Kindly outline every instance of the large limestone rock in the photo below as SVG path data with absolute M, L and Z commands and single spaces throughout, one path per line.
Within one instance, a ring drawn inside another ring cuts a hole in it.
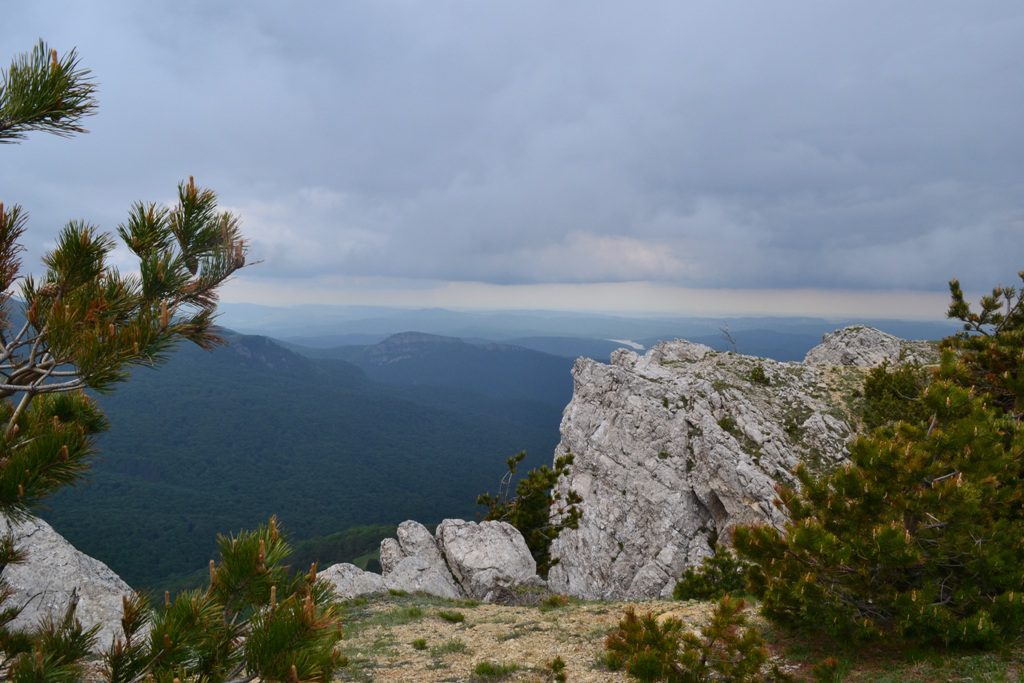
M 15 524 L 0 515 L 0 536 L 12 531 L 17 546 L 27 554 L 25 563 L 6 566 L 2 575 L 13 591 L 9 604 L 25 608 L 11 626 L 16 629 L 34 628 L 47 616 L 62 618 L 74 591 L 78 596 L 77 617 L 86 628 L 100 624 L 96 651 L 105 650 L 115 636 L 121 637 L 122 597 L 132 592 L 130 587 L 103 563 L 77 550 L 44 521 L 34 518 Z
M 423 592 L 447 598 L 459 598 L 465 596 L 451 573 L 432 535 L 422 524 L 410 520 L 398 525 L 397 539 L 385 539 L 381 545 L 381 560 L 384 586 L 390 590 L 400 590 L 408 592 Z
M 621 348 L 613 353 L 610 365 L 579 358 L 574 367 L 574 396 L 564 411 L 557 454 L 573 452 L 576 460 L 570 477 L 558 483 L 561 490 L 574 489 L 583 496 L 583 517 L 577 530 L 564 530 L 551 549 L 560 562 L 548 574 L 550 589 L 594 600 L 667 596 L 685 568 L 700 562 L 717 539 L 728 540 L 731 527 L 745 523 L 783 524 L 786 517 L 776 505 L 776 482 L 793 483 L 792 471 L 801 461 L 813 468 L 831 468 L 847 459 L 846 444 L 857 428 L 858 398 L 867 363 L 930 351 L 928 344 L 910 344 L 866 327 L 829 334 L 822 346 L 810 352 L 806 363 L 786 363 L 712 350 L 706 346 L 682 341 L 664 342 L 642 356 Z M 872 348 L 868 341 L 877 340 L 882 350 Z
M 493 601 L 497 595 L 520 587 L 543 586 L 543 581 L 537 576 L 536 564 L 520 532 L 508 523 L 497 521 L 486 521 L 479 524 L 456 519 L 443 520 L 436 530 L 436 537 L 452 573 L 458 583 L 469 597 L 487 602 Z
M 339 563 L 331 566 L 319 573 L 319 577 L 323 578 L 331 582 L 338 597 L 342 599 L 349 599 L 364 595 L 382 593 L 387 592 L 381 575 L 363 570 L 353 564 L 345 563 Z
M 543 593 L 544 581 L 536 575 L 536 565 L 520 532 L 507 523 L 491 521 L 477 523 L 456 519 L 446 519 L 438 527 L 434 536 L 419 522 L 407 521 L 399 525 L 396 539 L 383 539 L 380 553 L 384 587 L 388 589 L 427 593 L 448 598 L 470 597 L 488 602 L 516 602 L 520 597 L 520 589 L 534 589 Z
M 809 351 L 805 356 L 804 363 L 815 365 L 845 365 L 867 368 L 875 367 L 883 363 L 896 364 L 903 362 L 912 362 L 922 364 L 935 362 L 937 353 L 935 344 L 927 341 L 908 341 L 869 327 L 861 326 L 850 326 L 824 335 L 823 342 Z

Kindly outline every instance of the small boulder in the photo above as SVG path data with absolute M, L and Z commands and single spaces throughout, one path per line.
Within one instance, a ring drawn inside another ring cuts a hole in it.
M 386 590 L 382 576 L 361 569 L 353 564 L 345 563 L 339 563 L 331 566 L 319 573 L 319 577 L 323 578 L 331 582 L 338 597 L 344 599 L 350 599 L 361 595 L 384 593 Z
M 388 589 L 409 592 L 423 592 L 445 598 L 461 598 L 463 594 L 451 573 L 432 535 L 422 524 L 409 520 L 399 525 L 396 539 L 384 539 L 381 544 L 381 559 L 384 586 Z
M 507 589 L 544 586 L 544 581 L 537 576 L 535 562 L 520 532 L 508 523 L 497 521 L 487 521 L 478 523 L 455 519 L 443 520 L 437 529 L 436 537 L 449 567 L 456 580 L 469 597 L 490 602 Z

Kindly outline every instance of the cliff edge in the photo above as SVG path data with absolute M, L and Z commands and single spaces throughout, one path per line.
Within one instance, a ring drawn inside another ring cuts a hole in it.
M 574 453 L 575 461 L 571 476 L 559 482 L 559 489 L 574 489 L 583 496 L 583 516 L 578 529 L 564 531 L 551 548 L 559 562 L 548 575 L 551 590 L 589 599 L 667 597 L 681 573 L 709 554 L 718 539 L 726 541 L 733 525 L 749 523 L 784 524 L 785 517 L 775 503 L 777 482 L 793 483 L 792 471 L 801 462 L 813 468 L 834 468 L 848 457 L 846 445 L 859 426 L 861 391 L 867 369 L 885 361 L 933 362 L 937 353 L 929 342 L 905 341 L 866 326 L 833 331 L 798 364 L 723 352 L 682 340 L 661 343 L 642 356 L 623 349 L 613 352 L 610 365 L 580 358 L 574 366 L 574 396 L 564 411 L 557 454 Z

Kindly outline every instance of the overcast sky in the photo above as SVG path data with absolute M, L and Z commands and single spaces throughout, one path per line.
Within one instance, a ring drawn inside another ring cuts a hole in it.
M 87 123 L 92 133 L 68 141 L 37 134 L 23 144 L 0 148 L 0 201 L 22 204 L 31 214 L 28 260 L 34 262 L 64 221 L 81 217 L 113 230 L 134 200 L 171 200 L 177 181 L 192 174 L 241 216 L 258 265 L 244 271 L 226 291 L 226 300 L 273 304 L 296 302 L 741 313 L 816 313 L 942 317 L 946 282 L 955 275 L 972 291 L 1011 281 L 1024 262 L 1024 3 L 1013 1 L 829 2 L 655 2 L 545 1 L 177 2 L 23 2 L 4 8 L 0 34 L 3 61 L 43 38 L 62 52 L 75 46 L 100 85 L 100 112 Z

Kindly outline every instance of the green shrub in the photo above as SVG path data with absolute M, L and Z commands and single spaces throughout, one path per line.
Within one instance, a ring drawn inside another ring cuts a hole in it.
M 477 504 L 489 508 L 484 519 L 506 521 L 520 531 L 537 565 L 537 573 L 546 578 L 549 568 L 558 562 L 550 554 L 551 543 L 566 528 L 576 529 L 582 514 L 579 504 L 583 501 L 577 492 L 569 490 L 564 496 L 554 488 L 560 478 L 568 476 L 573 460 L 573 454 L 569 453 L 556 458 L 553 469 L 544 464 L 528 472 L 517 484 L 515 498 L 508 499 L 507 494 L 500 491 L 496 497 L 487 492 L 477 497 Z M 526 456 L 526 452 L 522 451 L 506 460 L 508 470 L 503 486 L 512 481 L 518 465 Z
M 738 426 L 734 418 L 729 415 L 726 415 L 718 419 L 717 423 L 721 429 L 735 436 L 738 434 Z
M 334 649 L 341 637 L 340 620 L 330 584 L 316 576 L 315 566 L 306 574 L 292 574 L 287 566 L 290 550 L 272 517 L 268 525 L 233 536 L 219 536 L 220 564 L 211 562 L 209 588 L 181 593 L 173 600 L 167 595 L 163 606 L 151 610 L 147 598 L 137 595 L 124 600 L 123 637 L 116 640 L 104 656 L 106 671 L 103 679 L 112 683 L 128 683 L 150 675 L 157 680 L 183 679 L 226 680 L 243 672 L 267 680 L 329 681 L 335 669 L 343 664 Z
M 771 385 L 771 381 L 764 370 L 764 366 L 760 363 L 755 364 L 750 373 L 750 378 L 751 382 L 767 386 Z
M 885 363 L 869 372 L 864 383 L 864 407 L 862 416 L 866 429 L 871 430 L 883 425 L 900 421 L 917 422 L 927 418 L 927 409 L 921 399 L 921 395 L 927 383 L 928 376 L 926 371 L 917 365 L 905 364 L 892 368 Z
M 721 544 L 716 544 L 713 554 L 705 558 L 699 567 L 687 569 L 672 591 L 675 600 L 702 600 L 717 599 L 728 594 L 734 595 L 744 592 L 746 585 L 746 573 L 748 564 L 739 560 L 733 553 Z
M 452 610 L 440 610 L 435 614 L 440 618 L 450 623 L 461 623 L 465 621 L 465 615 L 460 612 Z
M 777 670 L 766 672 L 761 671 L 768 659 L 768 651 L 759 632 L 748 623 L 745 613 L 745 601 L 724 596 L 717 604 L 710 622 L 698 633 L 684 632 L 682 622 L 671 617 L 660 620 L 652 613 L 638 617 L 632 608 L 627 609 L 619 625 L 605 640 L 605 662 L 611 670 L 625 670 L 627 674 L 642 681 L 663 681 L 667 683 L 701 683 L 715 681 L 728 681 L 738 683 L 751 683 L 783 679 Z
M 411 646 L 416 650 L 421 651 L 427 649 L 427 642 L 424 638 L 419 638 L 411 641 Z
M 568 605 L 570 601 L 568 596 L 559 594 L 555 594 L 549 596 L 540 602 L 539 607 L 540 611 L 544 612 L 562 608 Z
M 983 300 L 980 314 L 969 310 L 954 280 L 950 315 L 964 321 L 972 333 L 944 340 L 942 363 L 936 377 L 920 394 L 921 413 L 914 419 L 882 427 L 852 443 L 850 463 L 833 472 L 816 477 L 803 468 L 797 472 L 801 490 L 782 489 L 779 495 L 791 521 L 782 532 L 766 526 L 739 528 L 732 535 L 739 556 L 756 564 L 749 572 L 751 586 L 762 599 L 765 613 L 776 621 L 841 637 L 907 639 L 921 642 L 991 647 L 1024 634 L 1024 520 L 1024 429 L 1021 422 L 1024 393 L 1020 372 L 1024 341 L 1024 303 L 1015 289 L 999 288 Z
M 821 683 L 840 683 L 843 678 L 843 672 L 841 664 L 835 657 L 829 657 L 814 665 L 811 672 L 816 682 Z
M 741 599 L 735 599 L 725 596 L 717 604 L 710 622 L 701 630 L 700 634 L 686 633 L 682 637 L 678 668 L 683 674 L 680 680 L 697 682 L 726 681 L 738 683 L 778 680 L 782 677 L 776 669 L 765 673 L 761 671 L 768 659 L 768 651 L 759 632 L 749 624 L 745 613 L 746 603 Z
M 628 674 L 642 681 L 682 681 L 675 669 L 678 656 L 683 622 L 674 618 L 666 618 L 660 622 L 651 611 L 638 617 L 633 607 L 628 607 L 617 628 L 608 635 L 605 641 L 605 664 L 613 671 L 623 670 Z
M 500 678 L 508 676 L 521 668 L 517 664 L 511 663 L 499 663 L 491 661 L 481 661 L 474 668 L 474 675 L 484 678 Z
M 555 683 L 563 683 L 567 682 L 566 664 L 564 660 L 559 656 L 557 656 L 547 664 L 547 669 L 549 673 L 549 680 Z

